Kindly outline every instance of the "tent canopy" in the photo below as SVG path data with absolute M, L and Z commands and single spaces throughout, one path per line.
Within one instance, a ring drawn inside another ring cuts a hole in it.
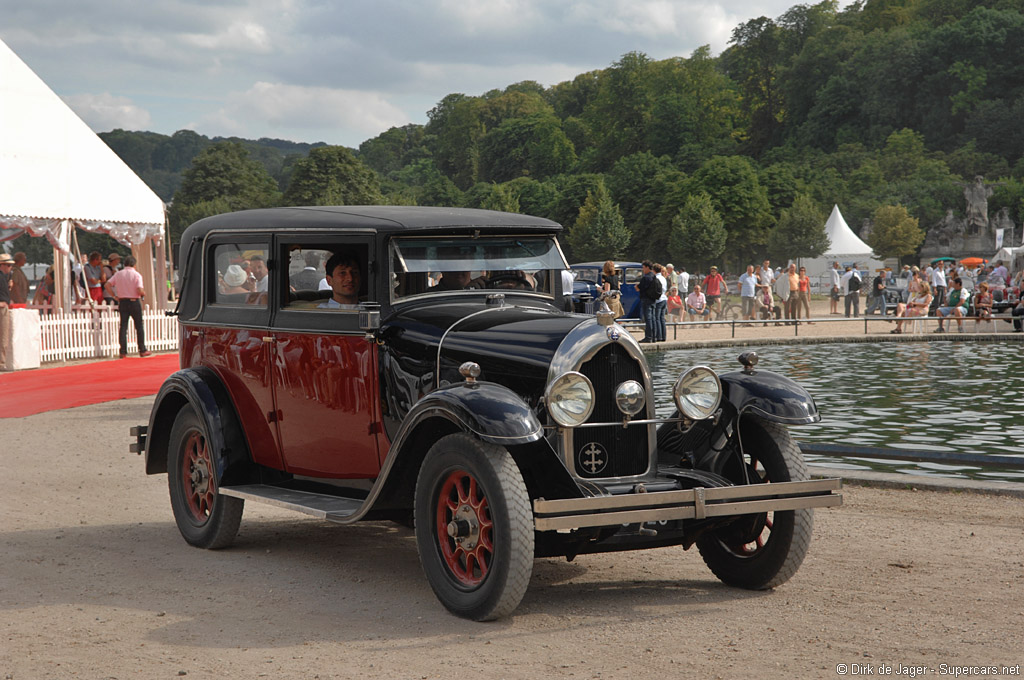
M 857 236 L 846 223 L 837 205 L 835 205 L 825 225 L 825 230 L 830 242 L 830 247 L 821 257 L 833 259 L 849 259 L 853 258 L 868 259 L 874 259 L 872 248 Z
M 0 41 L 0 231 L 0 241 L 28 231 L 35 236 L 45 236 L 61 251 L 67 253 L 70 223 L 87 230 L 107 233 L 127 245 L 140 245 L 149 237 L 162 238 L 164 222 L 164 206 L 162 201 L 7 45 Z

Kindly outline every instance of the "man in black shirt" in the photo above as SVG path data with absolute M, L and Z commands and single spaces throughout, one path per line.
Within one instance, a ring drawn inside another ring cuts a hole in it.
M 865 311 L 865 315 L 870 315 L 874 309 L 879 308 L 881 316 L 886 316 L 886 299 L 885 270 L 880 270 L 877 276 L 873 279 L 872 286 L 872 293 L 874 296 L 870 304 Z

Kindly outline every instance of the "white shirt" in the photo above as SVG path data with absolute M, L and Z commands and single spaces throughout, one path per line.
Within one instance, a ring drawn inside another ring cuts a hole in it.
M 690 274 L 686 272 L 679 272 L 678 275 L 679 279 L 678 284 L 679 290 L 684 293 L 689 290 L 689 284 Z
M 269 275 L 265 276 L 261 280 L 257 280 L 256 285 L 255 292 L 267 292 L 268 289 Z
M 933 270 L 931 278 L 931 283 L 933 288 L 940 287 L 946 288 L 946 282 L 945 271 L 941 265 Z
M 841 284 L 842 292 L 844 296 L 851 293 L 849 289 L 849 281 L 856 273 L 860 279 L 859 274 L 855 270 L 851 269 L 851 270 L 843 274 L 841 278 Z
M 344 304 L 338 302 L 332 298 L 331 298 L 326 301 L 318 305 L 318 308 L 325 309 L 332 309 L 355 310 L 359 308 L 359 304 Z
M 766 270 L 762 266 L 756 273 L 760 276 L 762 283 L 766 283 L 770 285 L 774 281 L 776 277 L 775 273 L 770 267 Z
M 834 267 L 830 270 L 832 285 L 835 287 L 841 287 L 841 278 L 842 272 L 838 268 Z
M 665 278 L 662 274 L 655 274 L 655 276 L 660 282 L 662 286 L 662 293 L 657 302 L 667 302 L 667 293 L 668 287 L 667 282 Z
M 775 294 L 779 296 L 782 301 L 787 301 L 791 294 L 788 276 L 779 276 L 774 285 Z
M 570 296 L 573 294 L 573 286 L 575 278 L 570 270 L 561 270 L 561 276 L 563 295 Z

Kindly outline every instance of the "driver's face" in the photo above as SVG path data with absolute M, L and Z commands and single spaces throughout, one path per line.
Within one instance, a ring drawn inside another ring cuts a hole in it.
M 442 280 L 447 287 L 453 289 L 458 289 L 465 288 L 471 280 L 471 275 L 469 271 L 449 271 L 443 273 Z
M 359 269 L 347 264 L 339 264 L 334 269 L 331 275 L 326 278 L 333 292 L 333 298 L 338 302 L 344 304 L 357 304 L 361 281 Z

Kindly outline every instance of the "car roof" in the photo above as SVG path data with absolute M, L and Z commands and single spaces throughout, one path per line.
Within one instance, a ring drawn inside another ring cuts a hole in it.
M 542 218 L 518 214 L 476 209 L 414 206 L 308 206 L 249 210 L 223 214 L 199 220 L 188 228 L 186 238 L 200 238 L 210 231 L 221 229 L 259 231 L 275 231 L 291 229 L 355 229 L 391 233 L 453 229 L 459 230 L 506 231 L 510 229 L 551 233 L 563 229 L 558 223 Z
M 593 262 L 574 263 L 570 265 L 570 268 L 576 267 L 587 268 L 602 268 L 605 261 L 597 261 Z M 629 267 L 639 267 L 643 264 L 639 262 L 623 261 L 613 261 L 616 268 Z

